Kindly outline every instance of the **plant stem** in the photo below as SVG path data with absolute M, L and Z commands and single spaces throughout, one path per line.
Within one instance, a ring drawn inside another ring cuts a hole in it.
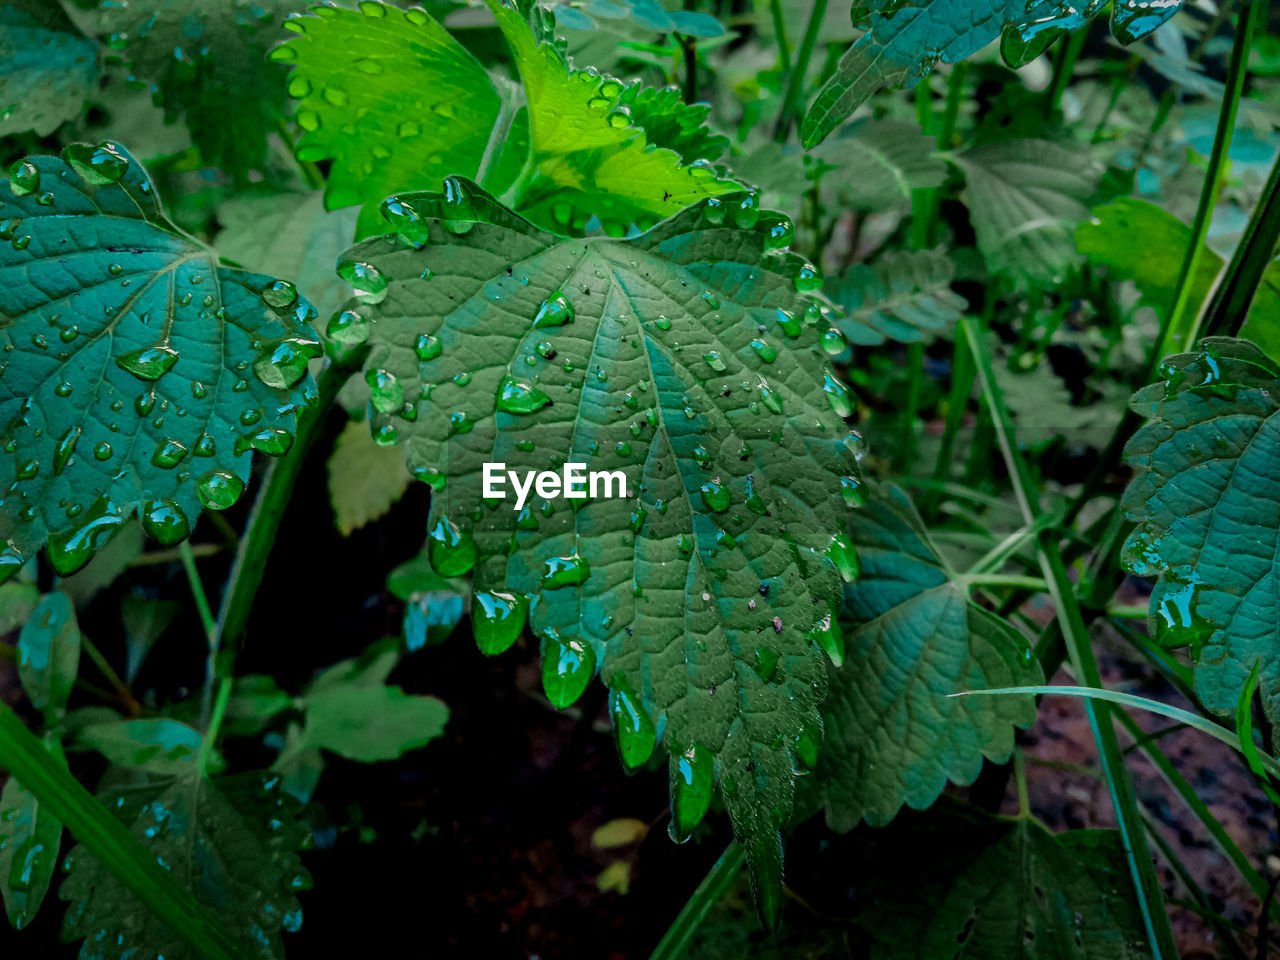
M 682 35 L 678 35 L 683 52 L 684 66 L 684 77 L 683 96 L 685 103 L 690 104 L 696 103 L 698 99 L 698 81 L 697 42 L 695 38 Z
M 1046 92 L 1046 104 L 1050 112 L 1060 112 L 1061 98 L 1069 83 L 1080 53 L 1087 39 L 1089 26 L 1085 25 L 1072 32 L 1066 42 L 1062 44 L 1059 55 L 1055 60 L 1051 83 Z
M 1025 753 L 1020 747 L 1014 750 L 1013 763 L 1013 769 L 1016 786 L 1018 802 L 1018 817 L 1022 819 L 1030 818 L 1031 811 L 1026 773 L 1026 760 Z
M 205 591 L 197 569 L 193 552 L 189 542 L 185 540 L 179 545 L 178 550 L 185 572 L 210 649 L 217 648 L 217 626 Z
M 1240 14 L 1237 21 L 1222 105 L 1219 112 L 1214 140 L 1192 227 L 1190 240 L 1180 268 L 1173 305 L 1163 322 L 1159 339 L 1161 357 L 1178 350 L 1191 348 L 1196 323 L 1194 314 L 1189 320 L 1184 320 L 1194 287 L 1211 217 L 1220 192 L 1245 79 L 1259 5 L 1251 0 L 1242 0 Z
M 117 697 L 130 715 L 136 717 L 141 713 L 141 708 L 127 686 L 94 643 L 82 633 L 80 637 L 81 648 L 98 669 L 104 678 L 111 684 Z
M 0 703 L 0 765 L 69 828 L 73 836 L 168 928 L 187 943 L 197 955 L 208 960 L 245 960 L 246 954 L 186 888 L 156 862 L 156 858 L 44 747 L 7 705 Z
M 1085 707 L 1098 749 L 1148 937 L 1155 960 L 1176 960 L 1178 955 L 1146 841 L 1131 782 L 1123 762 L 1109 707 L 1086 700 Z M 1018 447 L 1014 427 L 996 379 L 986 331 L 977 319 L 965 318 L 960 322 L 970 347 L 1017 500 L 1028 524 L 1034 524 L 1042 511 L 1039 494 L 1029 468 Z M 1054 537 L 1049 531 L 1041 531 L 1036 539 L 1042 567 L 1055 607 L 1065 644 L 1078 681 L 1091 688 L 1103 690 L 1100 675 L 1090 644 L 1085 621 Z
M 1042 578 L 1014 575 L 987 573 L 963 574 L 956 578 L 955 582 L 969 587 L 982 586 L 996 586 L 1017 587 L 1038 592 L 1045 592 L 1049 589 L 1047 582 Z
M 1191 343 L 1197 339 L 1200 331 L 1206 336 L 1238 333 L 1280 238 L 1280 156 L 1272 168 L 1259 202 L 1255 205 L 1242 237 L 1229 264 L 1215 287 L 1192 335 Z
M 745 859 L 745 848 L 736 841 L 732 841 L 683 907 L 651 955 L 650 960 L 676 960 L 684 956 L 687 944 L 709 912 L 740 873 Z
M 770 0 L 769 4 L 772 22 L 779 53 L 779 68 L 783 81 L 784 86 L 791 73 L 791 63 L 790 50 L 785 23 L 782 13 L 780 0 Z
M 799 106 L 798 102 L 804 87 L 806 76 L 814 47 L 824 19 L 828 0 L 814 0 L 814 2 L 794 65 L 789 73 L 784 88 L 782 105 L 775 123 L 773 138 L 778 143 L 786 143 Z
M 207 725 L 196 762 L 198 776 L 204 776 L 222 725 L 233 686 L 233 679 L 228 675 L 220 678 L 211 716 Z

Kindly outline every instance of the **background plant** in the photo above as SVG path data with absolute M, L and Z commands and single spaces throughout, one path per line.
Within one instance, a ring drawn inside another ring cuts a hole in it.
M 21 695 L 0 709 L 0 888 L 18 946 L 50 942 L 59 924 L 82 957 L 282 956 L 313 901 L 365 894 L 334 858 L 416 843 L 422 857 L 397 854 L 385 888 L 412 885 L 444 825 L 421 813 L 403 839 L 376 809 L 379 776 L 472 800 L 472 790 L 502 761 L 469 747 L 479 717 L 504 717 L 517 689 L 539 712 L 505 732 L 587 751 L 574 791 L 596 791 L 593 720 L 606 723 L 627 772 L 643 771 L 620 797 L 667 774 L 669 809 L 643 818 L 601 815 L 582 846 L 602 862 L 590 890 L 594 914 L 634 923 L 626 950 L 660 957 L 753 951 L 817 956 L 1189 956 L 1203 933 L 1220 956 L 1267 956 L 1274 906 L 1268 839 L 1231 830 L 1182 754 L 1217 739 L 1273 827 L 1277 537 L 1280 526 L 1275 46 L 1265 4 L 134 1 L 0 4 L 0 133 L 12 162 L 0 206 L 0 617 Z M 627 499 L 574 506 L 538 498 L 517 513 L 480 495 L 481 465 L 553 469 L 570 459 L 629 475 Z M 549 883 L 552 936 L 509 908 L 526 952 L 594 955 L 604 933 L 576 930 Z M 1062 818 L 1037 799 L 1037 786 L 1081 775 L 1103 785 L 1110 811 Z M 1076 710 L 1080 758 L 1045 757 L 1040 735 L 1052 710 Z M 1208 872 L 1168 829 L 1172 803 L 1218 853 Z M 511 944 L 434 916 L 446 947 Z M 493 787 L 474 791 L 491 825 L 519 819 Z M 654 823 L 693 844 L 660 852 L 644 841 Z

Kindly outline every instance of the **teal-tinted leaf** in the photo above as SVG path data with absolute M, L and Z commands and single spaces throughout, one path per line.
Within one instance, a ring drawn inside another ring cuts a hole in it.
M 914 190 L 939 186 L 946 180 L 947 166 L 932 155 L 936 148 L 934 139 L 922 133 L 917 124 L 891 119 L 879 119 L 852 124 L 840 137 L 828 139 L 809 154 L 837 172 L 828 173 L 823 181 L 836 203 L 862 210 L 875 211 L 910 205 Z
M 43 714 L 47 723 L 51 725 L 63 714 L 77 675 L 80 652 L 80 634 L 71 602 L 64 593 L 55 592 L 45 595 L 21 629 L 18 642 L 18 672 L 24 689 L 33 707 Z
M 1161 578 L 1150 603 L 1152 635 L 1168 645 L 1191 645 L 1196 658 L 1195 687 L 1208 708 L 1231 711 L 1256 659 L 1262 659 L 1259 689 L 1268 718 L 1280 718 L 1280 677 L 1272 656 L 1280 643 L 1280 474 L 1274 467 L 1280 460 L 1280 365 L 1247 341 L 1210 337 L 1199 344 L 1199 352 L 1167 357 L 1161 369 L 1162 380 L 1135 393 L 1131 407 L 1150 421 L 1130 439 L 1125 455 L 1136 471 L 1121 501 L 1127 516 L 1139 525 L 1126 542 L 1122 560 L 1133 573 Z
M 330 316 L 349 292 L 333 272 L 339 255 L 355 238 L 356 210 L 325 212 L 322 196 L 317 192 L 262 195 L 239 195 L 218 207 L 218 218 L 223 228 L 216 237 L 218 251 L 224 257 L 267 274 L 291 279 L 323 318 Z
M 449 714 L 448 706 L 434 697 L 408 695 L 397 686 L 359 686 L 343 684 L 309 694 L 306 700 L 306 721 L 302 737 L 305 746 L 328 750 L 353 760 L 368 762 L 394 759 L 408 751 L 425 745 L 442 733 Z
M 35 584 L 20 582 L 10 582 L 0 585 L 0 637 L 25 624 L 41 600 L 41 596 Z
M 203 737 L 199 731 L 177 720 L 162 718 L 158 719 L 134 719 L 87 725 L 78 730 L 77 745 L 96 750 L 114 765 L 174 776 L 195 775 L 197 771 L 196 761 L 203 743 Z M 215 752 L 210 751 L 207 767 L 215 773 L 222 768 L 222 762 Z
M 296 852 L 310 834 L 297 817 L 297 804 L 282 792 L 279 776 L 256 773 L 211 782 L 203 777 L 162 778 L 147 774 L 110 771 L 99 792 L 99 798 L 125 824 L 136 839 L 221 922 L 230 936 L 241 944 L 245 956 L 265 960 L 278 960 L 285 955 L 280 932 L 297 931 L 303 919 L 296 893 L 310 888 L 310 878 Z M 80 956 L 97 960 L 130 960 L 138 957 L 195 960 L 199 955 L 169 929 L 81 845 L 68 855 L 70 874 L 59 890 L 60 899 L 69 901 L 62 934 L 67 941 L 85 939 Z
M 0 555 L 0 572 L 11 573 L 19 557 L 33 553 L 48 539 L 50 562 L 62 576 L 76 571 L 136 513 L 155 540 L 174 545 L 193 527 L 201 505 L 221 509 L 234 503 L 248 480 L 252 450 L 283 454 L 291 444 L 295 414 L 315 393 L 305 365 L 322 350 L 309 324 L 315 312 L 290 283 L 220 265 L 215 251 L 178 232 L 165 217 L 143 169 L 121 147 L 109 144 L 67 146 L 64 158 L 28 157 L 29 170 L 11 179 L 0 212 L 0 335 L 8 351 L 0 368 L 0 434 L 11 452 L 0 459 L 0 538 L 9 542 Z
M 153 645 L 170 625 L 181 608 L 178 601 L 155 599 L 136 587 L 121 598 L 120 616 L 128 644 L 125 674 L 126 683 L 132 684 L 142 664 Z
M 860 920 L 873 960 L 928 960 L 957 957 L 969 960 L 1056 960 L 1068 957 L 1083 960 L 1144 960 L 1151 956 L 1141 915 L 1131 897 L 1122 892 L 1130 882 L 1121 837 L 1115 831 L 1075 830 L 1055 837 L 1034 819 L 1000 820 L 949 803 L 929 815 L 892 828 L 875 837 L 874 860 L 879 869 L 858 892 L 864 906 Z
M 267 154 L 267 136 L 277 130 L 285 110 L 285 72 L 267 60 L 267 49 L 277 40 L 284 15 L 303 6 L 293 0 L 263 0 L 194 4 L 186 0 L 130 0 L 126 3 L 100 1 L 79 18 L 88 31 L 105 39 L 109 48 L 122 57 L 131 73 L 153 85 L 169 119 L 182 116 L 203 159 L 244 182 L 249 171 L 262 166 Z
M 326 766 L 325 756 L 319 748 L 305 745 L 301 724 L 291 723 L 287 728 L 283 742 L 275 745 L 281 748 L 281 754 L 272 765 L 272 770 L 280 775 L 283 791 L 304 804 L 310 801 Z
M 98 53 L 95 45 L 77 31 L 59 4 L 45 0 L 8 0 L 0 9 L 0 137 L 30 130 L 41 136 L 51 134 L 61 123 L 79 116 L 85 99 L 96 85 L 98 74 Z
M 338 437 L 328 463 L 328 489 L 339 532 L 345 536 L 384 515 L 404 493 L 411 479 L 395 447 L 380 446 L 372 441 L 367 424 L 351 421 Z
M 724 25 L 714 17 L 704 12 L 684 10 L 671 12 L 670 16 L 676 31 L 692 37 L 711 38 L 723 36 L 726 31 Z
M 300 100 L 294 120 L 304 129 L 297 145 L 299 159 L 334 161 L 324 192 L 329 209 L 360 204 L 359 236 L 379 231 L 378 205 L 387 197 L 400 191 L 438 189 L 444 176 L 460 172 L 475 175 L 485 154 L 500 146 L 490 141 L 502 107 L 502 100 L 481 64 L 423 9 L 402 9 L 378 2 L 364 2 L 358 10 L 327 6 L 315 6 L 309 15 L 290 19 L 286 26 L 298 34 L 271 51 L 273 61 L 297 64 L 289 77 L 289 92 Z
M 854 14 L 864 13 L 863 34 L 843 55 L 834 74 L 824 84 L 803 120 L 802 137 L 806 147 L 819 143 L 873 94 L 885 86 L 913 86 L 939 62 L 954 63 L 971 56 L 1009 31 L 1018 36 L 1004 45 L 1004 49 L 1021 61 L 1031 49 L 1043 49 L 1044 39 L 1082 26 L 1105 6 L 1104 0 L 1089 0 L 1081 5 L 1052 0 L 916 0 L 911 4 L 877 0 L 854 4 Z M 1148 0 L 1120 0 L 1112 13 L 1112 32 L 1123 44 L 1135 41 L 1158 27 L 1177 11 L 1181 0 L 1153 3 Z
M 1004 620 L 969 600 L 967 587 L 953 578 L 929 542 L 921 521 L 905 494 L 896 487 L 881 488 L 853 518 L 849 538 L 861 559 L 862 575 L 845 587 L 846 645 L 844 665 L 832 672 L 830 693 L 822 708 L 826 736 L 818 761 L 831 828 L 849 831 L 863 819 L 878 826 L 892 819 L 903 804 L 922 810 L 937 800 L 948 780 L 964 786 L 975 781 L 985 757 L 1004 763 L 1012 753 L 1014 726 L 1030 726 L 1036 716 L 1032 697 L 950 697 L 962 691 L 1040 683 L 1043 675 L 1024 638 Z
M 4 878 L 0 890 L 10 925 L 19 930 L 27 926 L 37 913 L 51 884 L 58 863 L 63 824 L 11 775 L 6 781 L 0 797 L 0 878 Z M 60 745 L 53 736 L 47 736 L 44 744 L 60 763 L 65 763 Z
M 130 519 L 124 523 L 105 545 L 96 551 L 89 563 L 72 575 L 60 578 L 57 584 L 59 590 L 67 595 L 78 609 L 82 609 L 101 591 L 110 585 L 127 570 L 142 555 L 146 542 L 141 523 L 136 519 Z
M 464 616 L 469 605 L 471 590 L 464 578 L 446 579 L 437 574 L 431 566 L 428 553 L 424 550 L 420 555 L 394 569 L 388 576 L 387 587 L 392 594 L 406 603 L 404 619 L 404 636 L 406 648 L 411 651 L 445 642 Z
M 873 265 L 859 264 L 852 266 L 839 281 L 828 283 L 828 291 L 844 309 L 844 315 L 837 324 L 853 345 L 881 344 L 886 338 L 902 342 L 917 342 L 949 331 L 967 308 L 967 301 L 950 287 L 956 271 L 952 259 L 940 251 L 893 251 L 879 258 Z
M 483 650 L 498 653 L 518 637 L 526 616 L 544 646 L 544 687 L 559 706 L 573 701 L 596 671 L 610 687 L 621 752 L 631 767 L 647 761 L 659 729 L 673 754 L 696 748 L 699 777 L 714 770 L 737 828 L 766 872 L 792 801 L 791 743 L 815 717 L 825 685 L 825 657 L 809 635 L 837 598 L 839 576 L 826 557 L 845 512 L 840 478 L 856 476 L 856 437 L 846 442 L 850 394 L 825 361 L 819 342 L 842 341 L 807 294 L 821 283 L 812 266 L 778 248 L 790 233 L 789 220 L 757 209 L 752 194 L 706 201 L 632 239 L 560 240 L 521 220 L 469 182 L 450 179 L 445 196 L 404 196 L 418 248 L 390 236 L 349 250 L 347 269 L 365 286 L 353 308 L 369 318 L 375 437 L 400 440 L 414 474 L 434 484 L 429 555 L 438 574 L 456 577 L 474 568 L 473 622 Z M 578 461 L 597 471 L 617 471 L 611 499 L 571 500 L 535 493 L 520 511 L 508 484 L 504 501 L 485 502 L 481 474 L 487 461 L 521 473 Z
M 991 272 L 1007 276 L 1018 286 L 1059 284 L 1077 259 L 1074 235 L 1077 224 L 1089 215 L 1085 203 L 1098 183 L 1099 171 L 1088 156 L 1076 149 L 1044 140 L 1011 140 L 987 144 L 966 150 L 954 158 L 968 179 L 964 197 L 977 238 L 977 244 Z

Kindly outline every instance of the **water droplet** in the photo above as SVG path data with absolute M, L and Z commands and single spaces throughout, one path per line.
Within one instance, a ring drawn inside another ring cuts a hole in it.
M 709 807 L 713 791 L 714 760 L 710 751 L 703 747 L 695 745 L 682 752 L 673 753 L 670 760 L 670 791 L 672 815 L 668 828 L 669 836 L 678 843 L 686 842 L 705 815 Z
M 805 263 L 801 267 L 795 279 L 796 290 L 802 293 L 814 292 L 820 289 L 822 285 L 822 278 L 816 267 L 809 263 Z
M 727 368 L 724 360 L 716 350 L 710 350 L 704 356 L 704 360 L 713 371 L 718 372 L 723 372 Z
M 431 530 L 428 537 L 428 555 L 432 568 L 443 577 L 460 576 L 471 570 L 477 560 L 477 548 L 470 532 L 461 530 L 455 523 L 447 518 L 441 517 Z
M 377 369 L 365 371 L 365 380 L 370 389 L 371 402 L 375 410 L 385 413 L 394 412 L 404 405 L 404 388 L 396 376 L 387 370 Z
M 500 384 L 497 392 L 496 403 L 497 410 L 515 414 L 530 414 L 553 402 L 544 392 L 531 384 L 508 376 Z
M 381 303 L 387 296 L 388 282 L 379 270 L 371 264 L 349 260 L 343 260 L 338 264 L 337 271 L 338 276 L 354 288 L 356 298 L 362 303 L 373 305 Z
M 187 456 L 188 450 L 186 446 L 178 441 L 166 438 L 159 441 L 150 462 L 155 466 L 166 469 L 170 469 L 176 466 Z
M 317 341 L 299 337 L 290 337 L 266 345 L 253 362 L 254 373 L 265 385 L 278 389 L 285 389 L 294 385 L 306 374 L 309 360 L 323 355 L 323 349 Z
M 163 546 L 174 546 L 188 536 L 190 528 L 188 517 L 175 502 L 167 500 L 151 500 L 144 505 L 142 513 L 142 522 L 145 532 Z
M 653 721 L 640 705 L 622 676 L 618 675 L 609 686 L 608 705 L 616 744 L 623 763 L 629 769 L 634 769 L 645 763 L 652 754 L 656 741 L 656 731 Z
M 577 700 L 585 690 L 595 672 L 596 658 L 594 649 L 588 641 L 577 638 L 562 639 L 553 629 L 543 631 L 542 670 L 543 689 L 551 703 L 559 708 L 567 707 Z
M 101 186 L 117 182 L 124 176 L 129 164 L 128 159 L 120 153 L 115 144 L 105 142 L 96 147 L 82 143 L 74 143 L 67 146 L 62 152 L 63 158 L 87 184 Z
M 759 357 L 766 363 L 770 363 L 774 362 L 777 356 L 777 349 L 766 340 L 757 338 L 750 341 L 750 345 Z
M 277 308 L 285 308 L 296 302 L 298 298 L 296 286 L 291 282 L 283 280 L 277 280 L 264 288 L 261 293 L 262 300 L 269 306 Z
M 14 163 L 9 169 L 9 185 L 12 192 L 15 196 L 22 196 L 30 194 L 39 188 L 40 178 L 40 172 L 33 162 L 21 160 Z
M 721 513 L 727 510 L 731 504 L 731 496 L 729 491 L 718 478 L 701 485 L 700 494 L 703 504 L 710 510 L 717 513 Z
M 852 476 L 843 476 L 840 481 L 842 497 L 846 506 L 855 508 L 865 505 L 867 497 L 864 487 L 860 479 Z
M 580 585 L 586 582 L 590 574 L 590 566 L 588 561 L 577 554 L 553 557 L 545 561 L 546 569 L 542 578 L 543 588 L 549 590 Z
M 574 321 L 576 314 L 573 305 L 562 291 L 554 291 L 547 299 L 542 302 L 534 318 L 533 324 L 535 328 L 540 328 L 560 326 Z
M 442 351 L 442 345 L 438 337 L 426 334 L 420 334 L 415 341 L 415 353 L 421 361 L 429 361 L 441 355 Z
M 174 366 L 179 359 L 179 353 L 166 344 L 133 350 L 115 358 L 116 365 L 141 380 L 152 381 L 158 380 Z
M 116 506 L 103 494 L 97 498 L 83 514 L 76 527 L 49 533 L 47 556 L 56 573 L 60 576 L 70 576 L 88 563 L 98 549 L 105 545 L 124 523 L 124 518 L 116 512 Z
M 214 510 L 224 510 L 230 507 L 238 500 L 244 489 L 244 483 L 239 477 L 227 470 L 215 469 L 207 472 L 197 479 L 195 485 L 198 498 L 206 508 Z
M 788 246 L 794 241 L 795 231 L 794 223 L 787 217 L 777 214 L 771 214 L 761 218 L 756 228 L 764 235 L 764 243 L 767 249 L 778 249 Z
M 494 591 L 477 591 L 473 597 L 472 612 L 473 635 L 481 652 L 487 655 L 495 655 L 506 652 L 519 636 L 526 622 L 528 610 L 528 599 L 520 595 Z
M 833 411 L 842 418 L 852 416 L 854 409 L 854 399 L 852 393 L 848 387 L 831 374 L 827 372 L 824 376 L 823 390 Z
M 861 570 L 860 559 L 856 550 L 847 540 L 843 534 L 837 534 L 831 538 L 831 542 L 826 552 L 826 556 L 834 563 L 841 576 L 846 583 L 850 583 L 857 579 Z
M 82 431 L 81 426 L 75 426 L 64 432 L 55 446 L 53 461 L 53 468 L 55 476 L 60 475 L 67 465 L 73 455 Z

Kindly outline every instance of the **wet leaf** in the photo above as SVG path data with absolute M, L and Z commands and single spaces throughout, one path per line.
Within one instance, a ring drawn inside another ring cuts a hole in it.
M 1280 365 L 1246 340 L 1207 337 L 1196 352 L 1167 357 L 1160 371 L 1163 379 L 1137 392 L 1130 405 L 1149 422 L 1130 439 L 1125 456 L 1136 472 L 1121 500 L 1127 516 L 1138 525 L 1125 544 L 1122 560 L 1132 572 L 1161 579 L 1149 602 L 1152 635 L 1167 646 L 1191 645 L 1196 660 L 1195 683 L 1202 700 L 1213 710 L 1232 710 L 1257 657 L 1263 664 L 1258 686 L 1268 718 L 1280 718 L 1280 677 L 1272 656 L 1280 642 L 1275 598 L 1280 588 L 1280 478 L 1274 466 L 1280 459 Z
M 6 781 L 0 797 L 0 877 L 4 878 L 0 891 L 10 924 L 15 929 L 23 929 L 34 919 L 50 886 L 58 864 L 63 824 L 11 775 Z M 44 741 L 46 748 L 62 763 L 66 763 L 56 738 L 49 736 Z
M 148 774 L 109 771 L 98 797 L 156 857 L 224 926 L 228 933 L 242 944 L 245 957 L 277 960 L 284 955 L 281 933 L 299 930 L 303 917 L 296 893 L 310 888 L 311 880 L 296 852 L 310 834 L 298 818 L 297 804 L 283 792 L 277 776 L 257 772 L 213 781 L 200 777 L 166 778 Z M 167 960 L 195 960 L 198 955 L 185 941 L 175 936 L 82 845 L 69 854 L 70 874 L 59 890 L 60 898 L 69 902 L 62 933 L 66 941 L 85 939 L 81 956 L 105 960 L 163 956 Z
M 0 459 L 0 539 L 0 576 L 7 575 L 48 540 L 51 565 L 63 577 L 79 569 L 136 514 L 149 535 L 167 545 L 176 544 L 195 524 L 201 505 L 220 510 L 235 502 L 248 479 L 252 449 L 278 456 L 290 447 L 295 414 L 315 393 L 306 363 L 322 350 L 309 325 L 315 312 L 290 283 L 220 265 L 215 251 L 179 233 L 167 219 L 141 166 L 116 144 L 72 144 L 62 158 L 31 157 L 11 176 L 0 213 L 0 313 L 8 318 L 0 335 L 8 352 L 0 363 L 0 438 L 7 451 Z
M 85 99 L 96 86 L 99 68 L 97 47 L 75 28 L 60 5 L 46 0 L 8 0 L 0 9 L 0 137 L 30 130 L 41 136 L 49 135 L 61 124 L 80 115 Z
M 483 652 L 506 650 L 528 622 L 542 643 L 544 689 L 558 706 L 573 702 L 596 671 L 609 686 L 619 746 L 628 766 L 648 760 L 659 728 L 689 788 L 684 822 L 696 824 L 717 778 L 739 835 L 748 840 L 770 896 L 777 876 L 777 832 L 789 813 L 793 786 L 791 743 L 815 717 L 826 682 L 825 656 L 810 634 L 838 596 L 839 573 L 828 556 L 845 510 L 841 477 L 855 484 L 860 438 L 848 434 L 849 394 L 824 359 L 821 343 L 843 339 L 809 295 L 821 282 L 811 265 L 779 249 L 791 227 L 783 217 L 758 211 L 754 195 L 736 194 L 692 207 L 635 239 L 560 240 L 519 219 L 466 180 L 450 179 L 444 195 L 405 195 L 397 209 L 421 247 L 391 236 L 349 250 L 344 268 L 363 286 L 351 309 L 368 319 L 375 439 L 401 442 L 414 475 L 434 485 L 429 553 L 437 574 L 456 577 L 474 568 L 473 626 Z M 505 462 L 509 471 L 548 470 L 572 461 L 617 474 L 588 501 L 534 493 L 519 511 L 508 483 L 502 500 L 485 499 L 481 482 L 484 462 Z
M 44 596 L 23 626 L 18 639 L 18 672 L 23 688 L 33 707 L 42 713 L 47 724 L 54 725 L 63 714 L 77 675 L 80 653 L 80 634 L 71 600 L 62 592 L 53 592 Z
M 923 525 L 906 495 L 897 487 L 884 487 L 854 516 L 849 538 L 862 560 L 861 577 L 845 587 L 846 648 L 844 665 L 832 672 L 830 692 L 822 710 L 825 730 L 818 771 L 825 792 L 827 821 L 834 830 L 847 831 L 864 819 L 876 826 L 892 820 L 903 804 L 922 810 L 935 802 L 948 781 L 965 786 L 976 780 L 985 758 L 1005 763 L 1014 748 L 1014 727 L 1034 723 L 1035 705 L 1032 697 L 949 697 L 963 691 L 1042 683 L 1042 673 L 1024 638 L 1004 620 L 970 600 L 967 587 L 948 570 L 929 541 Z
M 1103 0 L 1088 0 L 1080 5 L 1054 0 L 918 0 L 910 5 L 892 0 L 864 0 L 853 5 L 854 23 L 865 31 L 841 58 L 834 74 L 827 80 L 807 112 L 802 127 L 802 138 L 807 148 L 820 142 L 872 95 L 885 86 L 912 87 L 940 62 L 953 63 L 966 59 L 1005 34 L 1010 39 L 1004 49 L 1006 58 L 1021 63 L 1039 53 L 1055 35 L 1081 27 L 1106 6 Z M 1179 1 L 1154 3 L 1147 0 L 1118 0 L 1112 15 L 1112 34 L 1123 43 L 1130 43 L 1150 33 L 1175 14 L 1181 5 Z
M 837 282 L 828 282 L 828 292 L 845 310 L 838 325 L 852 345 L 872 345 L 891 339 L 900 342 L 919 342 L 950 331 L 968 306 L 966 300 L 950 288 L 956 269 L 950 257 L 940 251 L 902 251 L 888 252 L 870 265 L 856 264 Z

